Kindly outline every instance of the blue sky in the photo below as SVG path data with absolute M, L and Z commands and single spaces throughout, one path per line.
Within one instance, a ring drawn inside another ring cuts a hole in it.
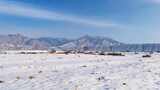
M 131 43 L 160 43 L 160 29 L 159 31 L 160 25 L 160 0 L 0 0 L 0 33 L 2 34 L 21 33 L 27 36 L 34 37 L 39 37 L 43 36 L 48 37 L 59 37 L 76 38 L 87 34 L 95 36 L 104 36 L 112 38 L 118 40 L 122 42 Z

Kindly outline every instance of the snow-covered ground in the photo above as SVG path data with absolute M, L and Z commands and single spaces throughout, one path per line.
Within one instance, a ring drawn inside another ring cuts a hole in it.
M 136 55 L 132 54 L 128 54 L 125 56 L 111 56 L 89 55 L 80 54 L 74 55 L 71 54 L 67 55 L 44 54 L 22 55 L 24 54 L 0 54 L 0 90 L 160 90 L 160 55 L 155 54 L 150 58 L 142 58 L 140 53 Z

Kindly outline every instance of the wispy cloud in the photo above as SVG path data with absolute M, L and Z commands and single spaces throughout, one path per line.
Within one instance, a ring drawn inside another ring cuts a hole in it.
M 99 27 L 105 27 L 103 28 L 110 27 L 116 27 L 120 26 L 120 25 L 110 22 L 105 21 L 93 20 L 80 17 L 68 15 L 51 11 L 46 10 L 33 7 L 24 5 L 22 4 L 20 4 L 16 2 L 12 3 L 1 1 L 0 2 L 0 13 L 3 13 L 11 15 L 21 16 L 25 17 L 36 18 L 48 20 L 55 21 L 65 21 L 74 23 L 87 25 Z

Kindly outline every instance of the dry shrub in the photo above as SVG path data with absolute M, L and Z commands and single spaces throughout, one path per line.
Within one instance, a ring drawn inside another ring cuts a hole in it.
M 150 55 L 144 55 L 141 57 L 146 58 L 150 58 L 152 56 Z
M 19 77 L 18 75 L 16 78 L 17 80 L 21 78 Z
M 104 78 L 106 77 L 102 76 L 96 79 L 99 81 L 104 80 L 106 79 Z
M 4 81 L 0 80 L 0 83 L 4 83 Z
M 80 67 L 87 67 L 87 65 L 83 65 Z
M 100 52 L 99 55 L 106 55 L 105 52 Z
M 42 71 L 37 72 L 40 73 L 42 73 Z
M 124 54 L 120 53 L 112 52 L 114 53 L 109 53 L 106 55 L 117 56 L 126 56 Z
M 29 76 L 29 79 L 34 79 L 36 77 L 33 76 Z
M 121 84 L 124 85 L 126 85 L 126 83 Z

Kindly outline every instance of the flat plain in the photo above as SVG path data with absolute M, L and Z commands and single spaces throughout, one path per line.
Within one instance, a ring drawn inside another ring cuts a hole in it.
M 125 56 L 92 55 L 82 54 L 70 54 L 66 55 L 62 54 L 0 54 L 0 90 L 160 90 L 160 54 L 154 54 L 149 58 L 142 58 L 142 54 L 132 54 L 126 53 Z

